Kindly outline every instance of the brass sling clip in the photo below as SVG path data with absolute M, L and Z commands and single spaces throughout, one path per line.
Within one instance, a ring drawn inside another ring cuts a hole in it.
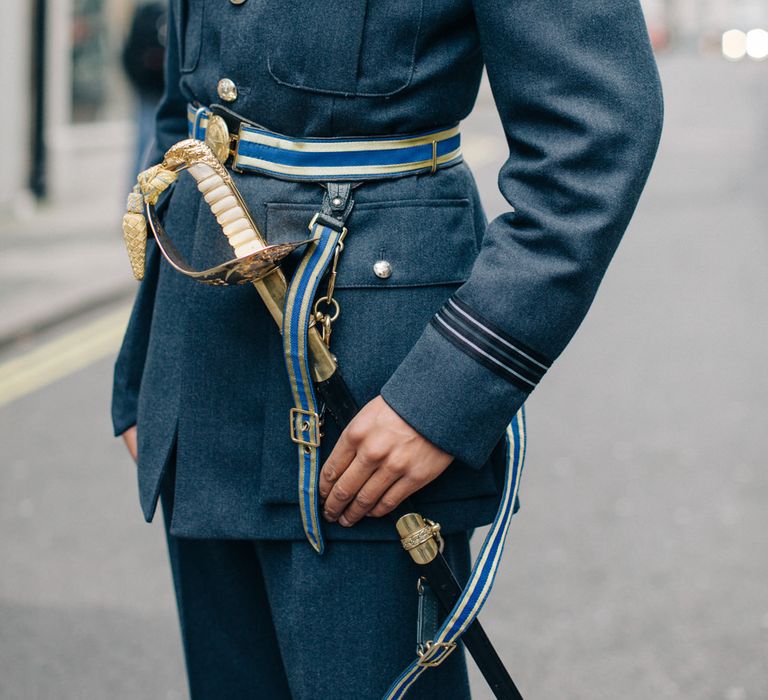
M 444 642 L 436 643 L 429 641 L 417 648 L 417 653 L 419 657 L 418 665 L 427 668 L 433 668 L 439 666 L 453 651 L 458 645 L 454 642 Z M 448 652 L 435 658 L 440 650 L 446 650 Z
M 338 318 L 340 314 L 340 306 L 334 295 L 339 257 L 344 248 L 344 240 L 348 231 L 346 227 L 342 227 L 340 238 L 335 249 L 328 280 L 326 295 L 317 298 L 313 307 L 313 315 L 310 325 L 317 324 L 320 329 L 322 339 L 326 346 L 330 348 L 330 338 L 332 330 L 332 325 Z M 312 231 L 319 215 L 318 211 L 309 222 L 308 228 Z M 325 305 L 326 311 L 321 310 L 321 305 Z

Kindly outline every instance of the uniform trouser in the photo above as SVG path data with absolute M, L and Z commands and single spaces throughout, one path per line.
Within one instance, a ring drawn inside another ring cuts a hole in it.
M 173 506 L 173 459 L 162 484 L 161 499 L 176 596 L 191 700 L 337 700 L 381 698 L 393 680 L 415 656 L 417 607 L 417 572 L 398 542 L 330 541 L 321 557 L 305 541 L 237 540 L 180 538 L 167 533 Z M 438 668 L 427 670 L 408 693 L 408 700 L 466 700 L 470 697 L 463 649 L 459 648 Z M 446 553 L 460 580 L 467 578 L 471 564 L 467 534 L 447 536 Z

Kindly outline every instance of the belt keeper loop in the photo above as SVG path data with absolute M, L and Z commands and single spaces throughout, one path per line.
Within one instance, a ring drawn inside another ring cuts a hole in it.
M 434 139 L 432 142 L 432 155 L 431 174 L 435 173 L 437 169 L 437 143 Z
M 231 137 L 230 143 L 231 169 L 238 174 L 242 174 L 243 170 L 238 167 L 239 149 L 242 135 L 243 123 L 242 121 L 239 125 L 237 134 L 233 134 Z
M 196 108 L 193 122 L 193 138 L 202 140 L 199 133 L 201 126 L 200 128 L 200 123 L 203 117 L 207 115 L 208 111 L 205 106 L 201 106 Z

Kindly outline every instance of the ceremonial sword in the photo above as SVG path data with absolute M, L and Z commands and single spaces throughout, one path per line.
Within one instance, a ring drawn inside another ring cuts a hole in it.
M 230 174 L 207 144 L 197 140 L 189 139 L 174 145 L 166 154 L 160 169 L 175 173 L 189 171 L 232 247 L 236 257 L 220 265 L 201 271 L 194 270 L 175 247 L 155 215 L 155 197 L 144 202 L 146 216 L 161 253 L 175 269 L 203 283 L 217 285 L 252 283 L 278 327 L 282 327 L 287 281 L 278 263 L 294 250 L 308 243 L 313 239 L 284 244 L 269 245 L 258 230 Z M 439 525 L 423 518 L 407 500 L 392 514 L 402 544 L 435 594 L 445 613 L 449 613 L 462 595 L 462 589 L 443 554 Z M 309 328 L 308 337 L 314 383 L 326 409 L 343 430 L 355 416 L 359 409 L 339 369 L 336 359 L 314 325 Z M 498 700 L 523 700 L 521 695 L 479 622 L 476 618 L 460 637 Z M 431 650 L 428 646 L 418 651 L 426 666 L 437 664 L 428 660 Z

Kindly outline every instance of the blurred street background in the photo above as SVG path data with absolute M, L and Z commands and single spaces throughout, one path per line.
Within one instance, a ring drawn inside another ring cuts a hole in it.
M 644 4 L 665 90 L 666 122 L 660 152 L 640 206 L 584 326 L 528 403 L 529 451 L 521 497 L 498 582 L 482 619 L 526 698 L 594 700 L 768 700 L 768 458 L 766 345 L 768 330 L 768 1 L 661 0 Z M 0 188 L 0 700 L 186 699 L 183 663 L 161 522 L 145 525 L 138 504 L 133 465 L 121 444 L 111 437 L 109 410 L 112 366 L 135 289 L 118 226 L 136 158 L 135 126 L 141 107 L 124 75 L 121 53 L 134 8 L 127 0 L 32 0 L 5 6 L 0 31 L 0 76 L 12 103 L 5 113 Z M 491 96 L 486 86 L 463 130 L 466 156 L 476 175 L 491 218 L 507 209 L 495 182 L 506 151 Z M 492 697 L 471 664 L 476 699 Z

